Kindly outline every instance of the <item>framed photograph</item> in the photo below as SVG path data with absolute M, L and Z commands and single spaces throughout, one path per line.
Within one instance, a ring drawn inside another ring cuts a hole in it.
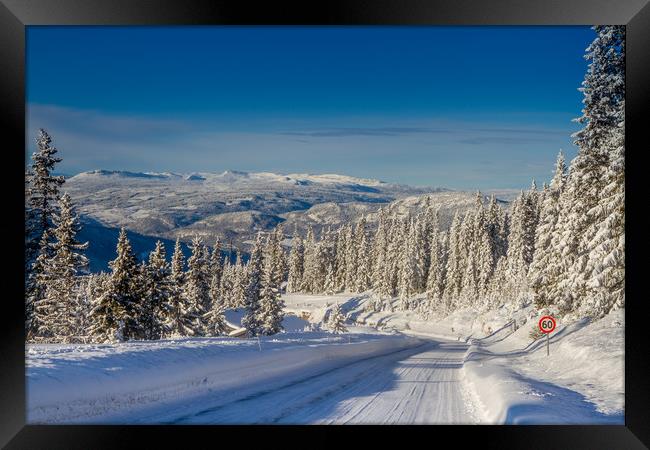
M 2 103 L 12 162 L 6 172 L 9 219 L 2 224 L 8 246 L 2 340 L 1 443 L 8 448 L 83 448 L 210 445 L 229 439 L 263 443 L 310 439 L 348 440 L 363 432 L 366 443 L 382 443 L 384 434 L 436 443 L 472 440 L 489 448 L 535 448 L 642 449 L 650 445 L 646 313 L 642 298 L 641 199 L 643 147 L 647 145 L 641 117 L 650 100 L 650 8 L 645 0 L 614 2 L 407 1 L 399 3 L 351 1 L 310 5 L 245 5 L 232 2 L 1 0 Z

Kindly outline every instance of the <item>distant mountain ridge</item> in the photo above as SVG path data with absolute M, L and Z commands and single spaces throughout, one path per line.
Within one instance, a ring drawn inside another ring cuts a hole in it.
M 179 180 L 197 180 L 212 183 L 246 183 L 250 182 L 257 183 L 285 183 L 297 185 L 325 184 L 354 185 L 373 187 L 389 187 L 395 189 L 403 188 L 409 190 L 415 189 L 436 190 L 446 190 L 442 188 L 414 188 L 408 185 L 392 183 L 374 179 L 361 178 L 337 174 L 317 174 L 301 173 L 279 174 L 271 172 L 249 172 L 233 170 L 227 170 L 221 173 L 199 172 L 184 173 L 164 172 L 136 172 L 117 170 L 96 169 L 91 171 L 82 172 L 67 179 L 77 181 L 93 178 L 99 180 L 103 178 L 129 178 Z
M 466 210 L 475 203 L 475 194 L 455 191 L 438 187 L 417 187 L 337 174 L 279 174 L 268 172 L 247 172 L 230 170 L 219 173 L 200 172 L 184 173 L 162 172 L 133 172 L 100 169 L 81 173 L 67 179 L 64 188 L 72 196 L 78 211 L 92 228 L 92 240 L 110 239 L 112 242 L 98 242 L 94 245 L 105 249 L 93 256 L 106 261 L 96 263 L 94 267 L 105 267 L 105 263 L 113 257 L 115 229 L 123 226 L 139 237 L 139 247 L 145 251 L 147 239 L 151 239 L 151 249 L 157 237 L 172 242 L 177 237 L 188 243 L 195 234 L 201 235 L 210 246 L 218 236 L 226 244 L 245 250 L 258 231 L 267 231 L 282 223 L 287 234 L 292 234 L 295 228 L 302 235 L 310 225 L 319 233 L 326 226 L 335 227 L 365 215 L 372 228 L 378 208 L 385 206 L 402 213 L 420 208 L 425 196 L 431 196 L 432 201 L 441 208 L 441 225 L 445 226 L 456 209 Z M 113 231 L 102 234 L 101 226 Z

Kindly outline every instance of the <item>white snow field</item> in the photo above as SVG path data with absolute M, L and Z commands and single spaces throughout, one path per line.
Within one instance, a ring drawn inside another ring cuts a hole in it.
M 195 338 L 99 345 L 28 345 L 27 350 L 28 423 L 242 424 L 246 423 L 315 424 L 454 424 L 499 423 L 522 424 L 623 424 L 623 310 L 617 311 L 594 323 L 578 322 L 565 326 L 560 322 L 551 339 L 551 355 L 546 357 L 545 340 L 532 341 L 528 334 L 538 318 L 531 306 L 514 312 L 499 310 L 481 314 L 465 310 L 441 320 L 425 322 L 413 312 L 367 312 L 368 296 L 341 294 L 333 296 L 284 295 L 288 315 L 284 322 L 286 332 L 260 339 L 218 338 Z M 338 302 L 347 318 L 348 333 L 336 335 L 327 332 L 327 319 L 331 307 Z M 229 311 L 226 318 L 235 325 L 241 317 L 241 312 Z M 518 329 L 510 323 L 510 317 L 516 318 Z
M 362 331 L 348 336 L 334 336 L 325 332 L 284 333 L 277 337 L 264 337 L 259 339 L 217 338 L 194 338 L 98 345 L 29 345 L 27 351 L 27 387 L 28 421 L 32 423 L 68 423 L 99 422 L 101 417 L 128 410 L 123 423 L 128 422 L 137 417 L 136 411 L 144 407 L 179 400 L 194 404 L 196 399 L 215 392 L 219 398 L 244 397 L 277 386 L 307 378 L 357 360 L 411 348 L 422 343 L 418 340 L 400 335 L 384 335 Z M 247 423 L 245 415 L 238 420 Z
M 550 336 L 550 356 L 546 355 L 545 339 L 531 340 L 530 331 L 536 327 L 541 314 L 529 305 L 514 311 L 504 308 L 480 313 L 470 309 L 459 310 L 444 318 L 424 320 L 415 312 L 398 310 L 398 300 L 393 301 L 393 311 L 372 312 L 367 306 L 370 300 L 367 295 L 341 294 L 334 296 L 285 295 L 287 310 L 317 322 L 326 318 L 331 305 L 338 302 L 350 319 L 361 324 L 422 337 L 453 340 L 470 344 L 464 359 L 461 378 L 475 403 L 480 421 L 484 423 L 593 424 L 624 424 L 624 309 L 614 311 L 602 319 L 591 323 L 585 319 L 565 325 L 559 320 L 556 329 Z

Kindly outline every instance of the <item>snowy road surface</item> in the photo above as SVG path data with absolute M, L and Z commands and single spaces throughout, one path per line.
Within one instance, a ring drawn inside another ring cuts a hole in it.
M 285 385 L 237 399 L 224 400 L 217 395 L 208 395 L 197 399 L 122 416 L 117 420 L 134 423 L 199 424 L 277 423 L 288 424 L 329 423 L 384 424 L 417 423 L 426 424 L 449 423 L 477 423 L 472 402 L 461 381 L 461 370 L 467 345 L 462 343 L 440 343 L 429 341 L 420 346 L 358 361 Z

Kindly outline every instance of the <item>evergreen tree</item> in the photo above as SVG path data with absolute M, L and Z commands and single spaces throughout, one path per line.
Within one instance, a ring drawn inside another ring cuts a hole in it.
M 510 232 L 508 243 L 508 259 L 510 267 L 510 272 L 513 277 L 521 277 L 527 274 L 529 266 L 533 259 L 535 246 L 535 239 L 538 217 L 536 202 L 536 197 L 531 195 L 532 191 L 527 193 L 522 192 L 513 205 Z
M 625 26 L 596 26 L 597 37 L 587 50 L 587 57 L 591 62 L 583 87 L 585 109 L 578 121 L 586 126 L 575 135 L 579 153 L 574 161 L 578 167 L 576 180 L 581 180 L 580 184 L 591 183 L 578 191 L 587 190 L 587 196 L 582 199 L 588 209 L 584 232 L 580 236 L 577 261 L 574 265 L 570 282 L 572 290 L 582 293 L 579 310 L 582 315 L 600 317 L 606 314 L 614 307 L 623 306 L 625 265 L 624 260 L 624 167 L 625 75 Z
M 406 218 L 393 217 L 389 222 L 388 229 L 388 243 L 385 264 L 384 281 L 383 283 L 386 297 L 391 298 L 396 296 L 398 292 L 399 271 L 401 250 L 403 245 L 403 238 L 407 233 L 408 222 Z
M 332 231 L 329 228 L 323 232 L 321 238 L 316 245 L 316 257 L 314 261 L 315 265 L 312 271 L 312 289 L 314 293 L 321 293 L 325 292 L 326 286 L 326 279 L 328 267 L 334 256 L 334 248 L 335 244 Z
M 479 278 L 478 243 L 476 238 L 479 218 L 472 211 L 468 211 L 465 216 L 461 225 L 461 248 L 464 256 L 462 268 L 464 269 L 461 287 L 460 307 L 472 306 L 478 296 Z
M 150 253 L 148 262 L 143 271 L 144 276 L 143 291 L 144 289 L 143 310 L 141 322 L 144 329 L 146 339 L 154 340 L 159 339 L 167 335 L 169 331 L 165 325 L 169 320 L 172 310 L 172 297 L 174 293 L 172 274 L 170 266 L 166 259 L 166 253 L 164 245 L 161 241 L 157 241 L 155 249 Z
M 205 314 L 204 319 L 206 326 L 205 334 L 208 336 L 218 336 L 226 334 L 229 330 L 224 313 L 226 309 L 225 297 L 221 295 L 222 284 L 225 277 L 225 270 L 222 277 L 212 276 L 210 284 L 211 309 Z
M 318 250 L 312 227 L 310 226 L 308 229 L 304 244 L 304 269 L 301 288 L 301 291 L 308 293 L 312 293 L 316 292 L 315 287 L 316 280 L 318 277 L 317 270 L 318 272 Z
M 221 283 L 221 278 L 223 274 L 223 264 L 221 252 L 222 250 L 221 242 L 218 237 L 215 241 L 212 251 L 210 255 L 209 271 L 211 290 L 214 286 L 217 290 Z
M 476 226 L 475 237 L 477 248 L 478 278 L 478 285 L 477 289 L 479 298 L 486 303 L 484 300 L 487 293 L 489 281 L 493 276 L 496 265 L 495 255 L 497 254 L 495 247 L 496 243 L 491 238 L 490 232 L 493 227 L 487 222 L 488 217 L 482 206 L 477 213 L 477 222 Z
M 550 295 L 552 288 L 558 281 L 559 274 L 558 270 L 561 266 L 561 255 L 557 238 L 558 233 L 557 224 L 560 213 L 560 205 L 559 200 L 566 182 L 567 170 L 563 153 L 560 151 L 557 158 L 554 177 L 544 195 L 541 207 L 540 222 L 536 233 L 535 250 L 529 273 L 530 286 L 533 292 L 533 299 L 538 308 L 546 307 L 553 303 L 553 299 Z
M 247 289 L 249 281 L 248 277 L 250 262 L 248 266 L 243 264 L 240 251 L 238 249 L 236 252 L 235 264 L 232 266 L 231 289 L 230 293 L 231 297 L 230 304 L 235 308 L 245 308 L 246 304 Z
M 388 222 L 385 210 L 380 208 L 378 215 L 378 226 L 373 241 L 372 257 L 374 261 L 372 279 L 372 285 L 374 292 L 378 295 L 379 299 L 385 298 L 390 296 L 389 287 L 386 282 L 386 273 L 388 269 L 388 260 L 387 256 L 388 250 Z
M 342 312 L 337 301 L 330 312 L 328 323 L 328 327 L 332 333 L 337 334 L 343 333 L 348 331 L 345 325 L 345 317 Z
M 75 280 L 75 293 L 73 303 L 73 317 L 71 321 L 72 325 L 72 337 L 69 342 L 80 343 L 91 343 L 90 331 L 91 319 L 90 313 L 94 297 L 93 294 L 95 290 L 96 276 L 92 274 L 88 275 L 80 276 Z
M 488 235 L 493 251 L 493 260 L 497 261 L 501 256 L 505 256 L 507 251 L 507 234 L 505 228 L 505 214 L 498 204 L 495 196 L 491 194 L 489 205 L 486 214 L 486 223 Z
M 304 248 L 302 239 L 295 230 L 292 240 L 292 245 L 289 257 L 288 279 L 287 286 L 287 292 L 291 293 L 300 291 L 302 284 L 304 265 Z
M 230 295 L 232 291 L 232 265 L 229 257 L 224 259 L 223 266 L 223 270 L 217 294 L 213 294 L 213 300 L 218 297 L 223 302 L 226 308 L 234 307 L 232 306 Z M 212 291 L 212 284 L 211 286 L 211 293 Z
M 324 293 L 327 295 L 333 295 L 337 292 L 336 275 L 334 263 L 331 259 L 327 266 L 327 270 L 325 280 L 325 289 Z
M 345 228 L 341 225 L 336 232 L 336 236 L 335 247 L 333 256 L 334 260 L 332 265 L 334 271 L 333 292 L 341 292 L 345 290 L 346 272 L 347 267 L 346 262 L 346 251 L 347 245 Z
M 43 325 L 40 331 L 44 333 L 43 338 L 50 338 L 50 342 L 71 342 L 74 336 L 76 326 L 74 322 L 77 314 L 77 277 L 80 272 L 87 269 L 88 261 L 82 252 L 88 247 L 88 243 L 81 243 L 76 240 L 76 235 L 80 229 L 80 225 L 69 195 L 65 193 L 61 199 L 60 212 L 53 217 L 54 227 L 53 231 L 54 241 L 50 246 L 53 254 L 52 258 L 45 262 L 45 267 L 47 283 L 45 287 L 44 298 L 35 305 L 35 313 L 41 316 L 38 321 Z
M 27 186 L 26 211 L 26 262 L 29 267 L 38 253 L 43 234 L 53 227 L 53 220 L 56 213 L 60 194 L 59 190 L 65 180 L 63 176 L 56 176 L 52 175 L 55 165 L 63 160 L 57 156 L 58 150 L 52 145 L 52 139 L 44 129 L 40 129 L 36 141 L 38 149 L 32 156 L 31 170 L 27 174 L 26 181 Z
M 345 290 L 350 292 L 354 291 L 357 272 L 357 248 L 355 240 L 356 236 L 355 230 L 353 228 L 349 223 L 344 226 L 345 240 L 346 245 L 344 250 L 345 254 Z
M 584 95 L 582 116 L 576 120 L 585 126 L 573 136 L 579 149 L 576 158 L 571 162 L 566 188 L 560 199 L 561 213 L 557 225 L 562 256 L 561 265 L 558 270 L 561 275 L 552 293 L 558 304 L 561 313 L 570 313 L 582 309 L 584 314 L 599 315 L 591 306 L 580 307 L 583 301 L 592 302 L 594 296 L 587 284 L 601 257 L 597 255 L 592 261 L 597 264 L 590 264 L 591 242 L 595 244 L 594 236 L 599 233 L 598 218 L 608 214 L 605 208 L 600 208 L 610 163 L 612 137 L 616 134 L 623 135 L 622 128 L 624 113 L 624 26 L 600 26 L 595 28 L 597 36 L 588 48 L 585 57 L 591 61 L 581 89 Z M 602 300 L 602 296 L 596 296 L 598 303 Z
M 36 305 L 42 305 L 44 300 L 46 288 L 48 283 L 48 277 L 47 264 L 50 259 L 50 232 L 46 230 L 41 237 L 40 248 L 38 255 L 29 274 L 29 278 L 26 293 L 26 333 L 28 342 L 34 342 L 40 340 L 40 336 L 51 335 L 46 329 L 40 330 L 44 326 L 40 319 L 50 314 L 49 310 L 44 312 L 42 306 L 40 313 L 36 314 Z
M 427 282 L 427 298 L 429 301 L 429 307 L 427 312 L 430 313 L 437 309 L 442 309 L 442 302 L 445 289 L 445 282 L 447 266 L 448 250 L 448 238 L 446 232 L 439 232 L 432 241 L 431 249 L 430 266 Z
M 188 308 L 185 313 L 192 336 L 201 336 L 207 331 L 208 325 L 205 316 L 211 310 L 210 297 L 210 283 L 208 271 L 208 257 L 201 238 L 198 235 L 194 237 L 190 246 L 191 251 L 191 255 L 188 259 L 188 268 L 185 281 L 183 295 L 186 301 Z
M 269 253 L 272 261 L 273 277 L 273 282 L 276 286 L 279 292 L 281 292 L 281 287 L 286 278 L 287 274 L 288 266 L 284 249 L 282 243 L 284 237 L 282 225 L 278 225 L 270 236 L 270 244 Z
M 279 285 L 280 281 L 277 274 L 277 249 L 276 245 L 277 237 L 274 232 L 267 240 L 264 253 L 263 269 L 261 281 L 261 289 L 259 295 L 259 315 L 260 333 L 264 335 L 272 335 L 282 331 L 282 321 L 284 317 L 283 309 L 284 303 L 279 293 Z
M 419 222 L 421 236 L 419 239 L 421 242 L 420 246 L 421 256 L 421 276 L 419 292 L 426 291 L 426 287 L 429 270 L 431 253 L 431 246 L 432 246 L 439 228 L 439 214 L 438 209 L 434 208 L 431 202 L 431 197 L 427 195 L 423 212 L 419 217 Z
M 410 218 L 404 231 L 405 241 L 401 247 L 400 256 L 398 285 L 399 295 L 401 302 L 401 306 L 403 310 L 410 309 L 412 297 L 415 293 L 416 277 L 416 229 L 414 220 Z
M 165 323 L 166 337 L 179 337 L 193 335 L 192 327 L 193 318 L 188 313 L 190 307 L 187 300 L 183 294 L 185 289 L 185 259 L 179 239 L 177 237 L 172 257 L 170 281 L 169 314 Z
M 138 320 L 141 314 L 141 300 L 139 296 L 140 290 L 138 284 L 140 269 L 124 228 L 121 228 L 117 246 L 117 258 L 109 263 L 112 271 L 105 290 L 91 311 L 93 318 L 92 333 L 98 342 L 124 341 L 143 338 L 143 329 Z
M 462 220 L 458 211 L 456 211 L 449 232 L 449 247 L 445 283 L 444 300 L 446 312 L 454 309 L 462 287 L 464 260 L 461 245 L 461 232 Z
M 357 247 L 356 251 L 358 264 L 354 290 L 357 292 L 364 292 L 371 288 L 372 265 L 370 245 L 366 231 L 366 220 L 363 216 L 359 222 L 357 240 Z
M 242 326 L 246 328 L 247 332 L 250 337 L 258 336 L 263 332 L 260 317 L 260 294 L 262 283 L 263 246 L 261 233 L 258 233 L 253 247 L 248 265 L 248 283 L 246 287 L 245 304 L 245 313 L 242 319 Z

